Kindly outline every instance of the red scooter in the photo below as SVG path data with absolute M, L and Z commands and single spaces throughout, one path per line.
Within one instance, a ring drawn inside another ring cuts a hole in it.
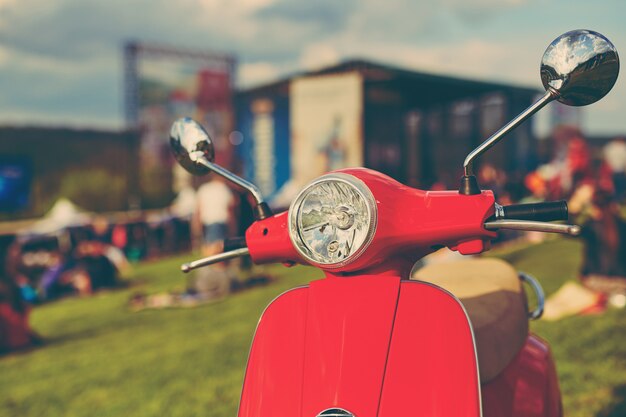
M 475 159 L 523 121 L 554 99 L 573 106 L 589 105 L 607 94 L 616 81 L 620 63 L 614 46 L 601 34 L 580 29 L 560 36 L 547 48 L 540 67 L 546 94 L 467 156 L 459 191 L 423 191 L 406 186 L 378 172 L 363 168 L 343 169 L 326 174 L 306 186 L 293 201 L 288 211 L 274 216 L 256 187 L 213 163 L 213 145 L 202 127 L 190 119 L 181 119 L 172 126 L 170 142 L 177 160 L 192 174 L 217 173 L 249 191 L 255 202 L 255 221 L 247 230 L 245 238 L 229 242 L 225 253 L 182 265 L 183 272 L 246 254 L 256 263 L 308 264 L 324 270 L 325 278 L 283 293 L 267 307 L 259 323 L 250 352 L 238 416 L 242 417 L 367 417 L 426 416 L 454 417 L 501 416 L 562 416 L 559 387 L 548 344 L 528 331 L 528 318 L 540 317 L 544 294 L 535 280 L 501 261 L 482 259 L 427 266 L 409 278 L 414 262 L 438 248 L 446 247 L 466 255 L 485 252 L 499 229 L 531 230 L 576 235 L 581 230 L 576 226 L 548 222 L 568 219 L 566 202 L 503 206 L 496 204 L 492 191 L 480 189 L 472 169 Z M 539 307 L 529 314 L 521 284 L 525 279 L 537 293 Z

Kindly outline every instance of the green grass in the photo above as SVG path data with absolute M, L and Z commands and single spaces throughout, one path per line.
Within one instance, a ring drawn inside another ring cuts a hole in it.
M 183 290 L 186 278 L 178 272 L 178 266 L 186 257 L 139 265 L 132 273 L 130 288 L 100 294 L 88 299 L 67 299 L 39 307 L 33 311 L 32 324 L 48 341 L 45 346 L 25 352 L 0 357 L 0 416 L 196 416 L 233 417 L 236 413 L 247 354 L 256 323 L 265 306 L 280 292 L 320 276 L 319 272 L 309 268 L 298 267 L 290 269 L 277 266 L 268 270 L 277 278 L 273 284 L 235 294 L 222 301 L 194 308 L 129 312 L 127 303 L 131 293 L 139 291 Z M 539 322 L 533 324 L 533 329 L 552 344 L 557 363 L 567 416 L 626 416 L 626 310 L 614 310 L 600 316 L 572 317 L 555 323 Z M 508 259 L 519 268 L 537 276 L 548 292 L 554 292 L 566 280 L 575 278 L 580 256 L 579 243 L 569 240 L 553 240 L 537 246 L 503 249 L 492 254 Z

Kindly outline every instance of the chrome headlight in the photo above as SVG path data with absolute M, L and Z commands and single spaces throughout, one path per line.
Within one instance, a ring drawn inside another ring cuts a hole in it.
M 351 175 L 339 173 L 334 173 L 320 177 L 302 190 L 292 203 L 289 212 L 289 230 L 291 241 L 299 253 L 309 262 L 328 268 L 337 268 L 342 267 L 356 260 L 370 244 L 376 230 L 377 216 L 377 207 L 371 191 L 361 180 Z

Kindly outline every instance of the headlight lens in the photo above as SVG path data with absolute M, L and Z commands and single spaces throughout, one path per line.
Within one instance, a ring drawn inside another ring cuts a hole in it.
M 338 268 L 350 263 L 359 257 L 371 242 L 376 228 L 377 210 L 374 198 L 371 192 L 363 182 L 348 174 L 335 173 L 321 177 L 302 190 L 291 205 L 289 213 L 290 235 L 292 242 L 300 254 L 310 262 L 328 268 Z

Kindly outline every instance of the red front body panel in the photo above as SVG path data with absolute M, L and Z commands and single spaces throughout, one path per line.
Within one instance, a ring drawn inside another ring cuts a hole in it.
M 313 282 L 310 286 L 285 293 L 270 305 L 261 320 L 252 346 L 242 394 L 239 417 L 273 417 L 282 415 L 314 417 L 323 410 L 333 407 L 342 407 L 359 417 L 412 416 L 480 416 L 480 396 L 474 347 L 470 326 L 462 306 L 446 292 L 429 284 L 401 280 L 397 277 L 361 276 L 348 278 L 331 277 Z

